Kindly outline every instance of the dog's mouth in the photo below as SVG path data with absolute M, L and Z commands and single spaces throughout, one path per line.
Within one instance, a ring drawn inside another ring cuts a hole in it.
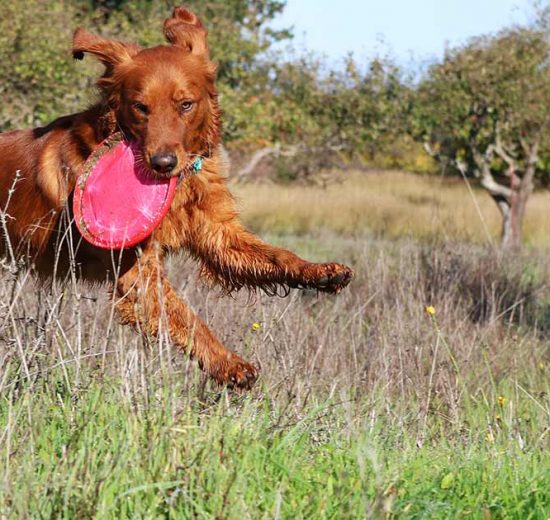
M 186 168 L 178 168 L 167 172 L 159 171 L 154 168 L 149 164 L 147 164 L 147 169 L 152 177 L 162 180 L 169 179 L 173 177 L 179 177 Z

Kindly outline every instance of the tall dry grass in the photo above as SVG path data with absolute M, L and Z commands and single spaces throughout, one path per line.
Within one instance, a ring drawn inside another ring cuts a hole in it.
M 182 295 L 219 334 L 224 342 L 262 366 L 262 390 L 274 397 L 292 395 L 299 401 L 314 391 L 324 395 L 345 390 L 360 396 L 378 395 L 425 404 L 436 387 L 443 407 L 456 406 L 456 397 L 468 387 L 490 392 L 501 373 L 514 376 L 532 371 L 548 357 L 548 333 L 550 326 L 548 260 L 543 253 L 507 258 L 496 253 L 494 249 L 458 243 L 464 237 L 483 242 L 484 236 L 467 190 L 460 184 L 396 174 L 359 176 L 324 190 L 313 188 L 260 185 L 238 187 L 239 194 L 246 197 L 245 219 L 259 230 L 270 229 L 270 238 L 315 261 L 336 260 L 348 263 L 357 273 L 352 285 L 336 298 L 295 291 L 286 299 L 270 299 L 260 294 L 220 299 L 215 292 L 197 282 L 193 266 L 177 257 L 168 261 L 168 272 Z M 190 392 L 195 392 L 196 368 L 163 337 L 156 341 L 119 326 L 104 289 L 75 283 L 74 276 L 41 288 L 28 271 L 5 263 L 0 285 L 0 394 L 23 383 L 32 386 L 56 367 L 74 366 L 76 372 L 70 386 L 79 386 L 81 366 L 91 366 L 121 378 L 130 397 L 134 388 L 146 390 L 149 377 L 159 377 L 176 372 L 189 381 Z M 543 223 L 548 193 L 533 196 L 526 228 L 529 241 L 541 247 L 547 243 Z M 474 193 L 486 225 L 494 230 L 499 217 L 484 193 Z M 409 237 L 452 238 L 452 245 L 416 242 Z M 364 237 L 367 231 L 386 236 L 410 235 L 401 241 Z M 437 308 L 437 328 L 424 312 L 427 304 Z M 443 337 L 449 346 L 434 359 L 434 348 Z M 251 323 L 261 323 L 260 331 L 252 330 Z M 295 234 L 282 239 L 276 233 Z M 538 222 L 537 232 L 528 232 Z
M 363 174 L 356 173 L 338 177 L 343 182 L 330 185 L 326 188 L 269 184 L 251 184 L 235 186 L 234 191 L 242 201 L 241 205 L 245 219 L 256 231 L 284 234 L 307 235 L 323 229 L 350 236 L 359 236 L 366 233 L 388 238 L 410 237 L 423 240 L 454 241 L 463 241 L 480 244 L 492 241 L 498 244 L 500 229 L 500 215 L 495 204 L 486 192 L 471 186 L 472 190 L 461 180 L 430 176 L 419 176 L 396 171 Z M 529 202 L 524 227 L 525 244 L 530 247 L 550 248 L 550 192 L 539 192 L 534 194 Z
M 336 258 L 352 265 L 357 273 L 351 287 L 336 297 L 295 291 L 286 299 L 244 294 L 227 299 L 196 281 L 194 266 L 177 258 L 170 260 L 168 271 L 180 293 L 219 335 L 225 343 L 262 367 L 261 382 L 255 391 L 286 400 L 290 394 L 300 404 L 312 393 L 325 396 L 346 390 L 368 399 L 371 395 L 383 396 L 390 402 L 416 402 L 421 409 L 435 390 L 441 409 L 450 414 L 467 387 L 469 393 L 493 393 L 500 378 L 509 382 L 536 372 L 548 356 L 550 317 L 548 298 L 548 262 L 542 258 L 495 258 L 493 252 L 469 247 L 421 246 L 409 241 L 399 243 L 353 240 L 328 236 L 318 242 L 284 241 L 307 256 Z M 6 274 L 0 287 L 0 359 L 1 363 L 0 394 L 22 385 L 27 388 L 45 379 L 53 368 L 73 367 L 75 374 L 66 380 L 70 388 L 78 388 L 82 366 L 120 378 L 129 399 L 136 390 L 146 392 L 150 380 L 175 373 L 188 382 L 191 395 L 196 395 L 197 368 L 163 336 L 159 341 L 141 337 L 128 328 L 117 325 L 104 289 L 72 283 L 70 279 L 49 289 L 39 287 L 26 271 L 15 277 Z M 436 308 L 437 328 L 424 310 L 428 304 Z M 442 337 L 449 346 L 434 358 L 434 350 Z M 253 330 L 252 323 L 260 323 L 260 330 Z

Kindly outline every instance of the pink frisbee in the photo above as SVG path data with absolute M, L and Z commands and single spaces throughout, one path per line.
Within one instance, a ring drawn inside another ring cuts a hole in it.
M 137 149 L 135 143 L 123 140 L 122 134 L 117 133 L 102 142 L 87 160 L 77 181 L 74 193 L 73 204 L 74 215 L 78 229 L 86 240 L 95 246 L 106 249 L 119 249 L 132 247 L 151 235 L 166 215 L 174 198 L 177 181 L 176 177 L 165 179 L 157 178 L 143 165 L 136 158 Z

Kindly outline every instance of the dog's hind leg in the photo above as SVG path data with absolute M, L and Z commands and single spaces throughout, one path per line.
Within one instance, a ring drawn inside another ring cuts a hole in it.
M 115 294 L 117 310 L 124 323 L 132 325 L 149 335 L 156 336 L 165 330 L 174 343 L 198 360 L 199 366 L 219 383 L 246 389 L 250 388 L 258 376 L 256 368 L 225 347 L 221 343 L 204 323 L 179 297 L 163 273 L 162 262 L 157 251 L 142 254 L 137 263 L 117 279 Z

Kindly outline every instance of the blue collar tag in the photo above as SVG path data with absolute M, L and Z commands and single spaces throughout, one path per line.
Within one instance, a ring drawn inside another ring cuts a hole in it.
M 200 156 L 196 158 L 192 165 L 192 171 L 194 175 L 196 175 L 201 171 L 203 164 L 203 157 L 200 157 Z

